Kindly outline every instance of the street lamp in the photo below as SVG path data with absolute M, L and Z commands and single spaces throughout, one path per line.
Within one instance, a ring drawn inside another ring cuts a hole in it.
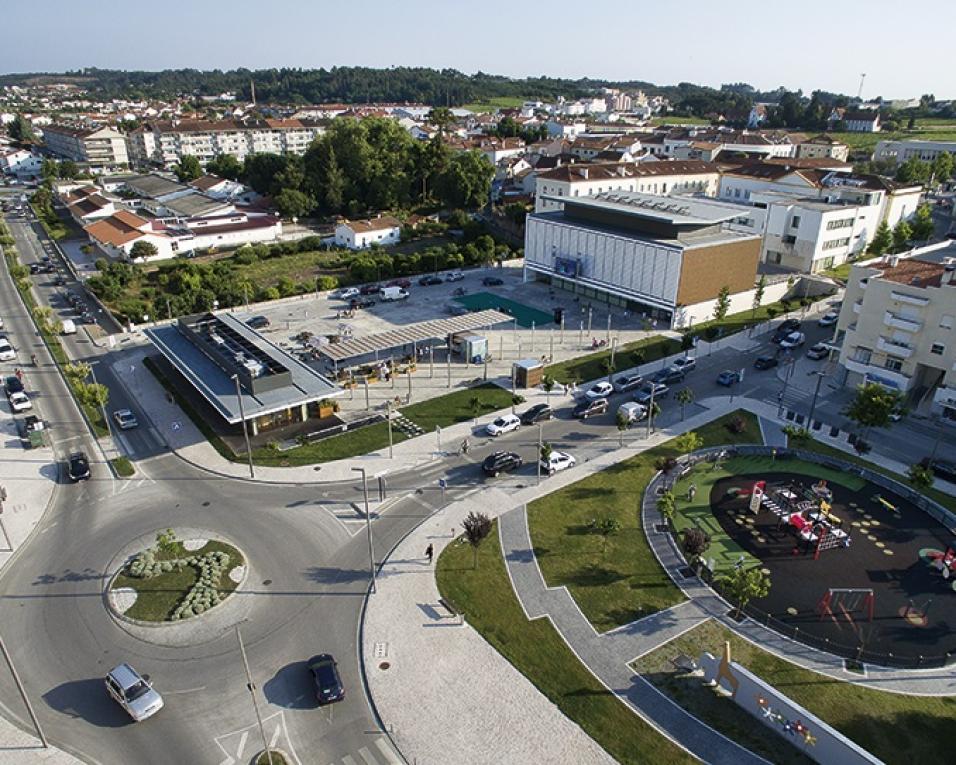
M 808 417 L 808 428 L 812 428 L 813 415 L 814 415 L 816 403 L 822 381 L 825 377 L 830 376 L 828 372 L 814 370 L 807 373 L 808 376 L 817 375 L 817 381 L 812 399 Z
M 240 412 L 240 416 L 248 459 L 248 463 L 250 472 L 250 477 L 255 479 L 253 459 L 248 431 L 247 422 L 244 413 L 244 407 L 240 383 L 238 374 L 234 374 L 230 377 L 235 383 L 236 391 Z
M 100 409 L 108 435 L 112 437 L 111 427 L 106 413 L 105 406 L 102 398 L 100 398 Z M 95 365 L 99 363 L 99 360 L 89 362 L 91 371 L 91 376 L 93 381 L 93 385 L 97 387 L 97 380 L 95 374 Z
M 368 544 L 371 586 L 371 593 L 376 593 L 376 581 L 372 534 L 370 520 L 370 516 L 366 470 L 362 467 L 353 467 L 352 472 L 361 472 L 362 478 L 363 492 L 366 521 L 367 538 Z

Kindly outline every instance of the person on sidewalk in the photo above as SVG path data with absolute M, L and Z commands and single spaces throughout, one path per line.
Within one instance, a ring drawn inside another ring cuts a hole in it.
M 425 551 L 425 555 L 427 559 L 428 564 L 432 565 L 433 555 L 434 552 L 432 543 L 429 543 Z

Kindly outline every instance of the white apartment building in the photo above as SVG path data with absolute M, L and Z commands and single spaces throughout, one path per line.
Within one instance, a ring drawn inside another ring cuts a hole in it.
M 932 162 L 939 154 L 946 153 L 953 155 L 956 159 L 956 141 L 897 140 L 884 140 L 878 142 L 874 154 L 874 160 L 894 160 L 898 165 L 912 158 L 916 158 L 923 161 Z
M 42 167 L 42 157 L 35 155 L 30 151 L 19 149 L 12 149 L 4 151 L 0 150 L 0 172 L 10 175 L 25 176 L 32 176 L 39 175 Z
M 951 241 L 917 249 L 907 257 L 891 256 L 852 267 L 833 343 L 840 349 L 840 363 L 846 371 L 845 384 L 877 383 L 909 395 L 910 407 L 939 414 L 944 421 L 956 426 L 956 246 Z
M 832 158 L 846 163 L 849 155 L 849 146 L 827 134 L 821 134 L 797 145 L 796 157 L 809 159 L 824 158 Z
M 204 165 L 216 157 L 229 154 L 242 161 L 247 155 L 257 153 L 304 154 L 315 138 L 324 132 L 324 127 L 314 122 L 296 119 L 267 119 L 258 121 L 225 120 L 221 121 L 189 120 L 152 123 L 131 134 L 131 152 L 139 164 L 155 164 L 170 168 L 187 155 L 195 156 Z
M 99 170 L 127 165 L 129 160 L 125 135 L 108 126 L 91 128 L 52 124 L 43 128 L 43 137 L 47 150 L 58 156 L 88 166 L 92 169 Z
M 720 174 L 717 165 L 701 161 L 652 161 L 638 164 L 628 163 L 579 163 L 564 165 L 540 174 L 536 180 L 536 213 L 560 209 L 564 206 L 560 198 L 582 197 L 612 191 L 623 191 L 665 195 L 695 193 L 714 197 L 718 190 Z
M 399 243 L 401 234 L 401 224 L 396 218 L 389 216 L 380 216 L 375 218 L 358 221 L 342 220 L 335 228 L 335 243 L 353 250 L 364 249 L 374 244 L 386 245 Z

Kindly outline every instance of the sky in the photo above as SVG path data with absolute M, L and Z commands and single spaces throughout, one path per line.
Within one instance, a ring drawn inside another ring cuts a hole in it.
M 956 63 L 947 42 L 921 26 L 927 20 L 936 31 L 956 28 L 956 1 L 925 0 L 909 15 L 897 0 L 805 0 L 798 4 L 768 0 L 702 1 L 620 0 L 610 3 L 552 0 L 544 2 L 488 3 L 458 0 L 163 0 L 157 4 L 122 0 L 47 0 L 37 6 L 5 0 L 2 10 L 5 31 L 0 49 L 0 73 L 65 71 L 87 67 L 155 70 L 169 68 L 215 69 L 292 67 L 311 68 L 357 65 L 374 67 L 421 66 L 522 77 L 540 75 L 650 81 L 662 85 L 685 81 L 714 86 L 746 81 L 758 88 L 819 89 L 856 95 L 864 71 L 863 97 L 905 98 L 932 92 L 938 99 L 956 98 Z

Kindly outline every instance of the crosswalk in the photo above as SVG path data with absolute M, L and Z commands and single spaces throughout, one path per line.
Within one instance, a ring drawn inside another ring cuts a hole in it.
M 328 765 L 404 765 L 404 761 L 401 757 L 391 746 L 386 738 L 379 736 L 371 746 L 364 746 L 352 753 L 344 755 L 340 760 L 333 761 Z

